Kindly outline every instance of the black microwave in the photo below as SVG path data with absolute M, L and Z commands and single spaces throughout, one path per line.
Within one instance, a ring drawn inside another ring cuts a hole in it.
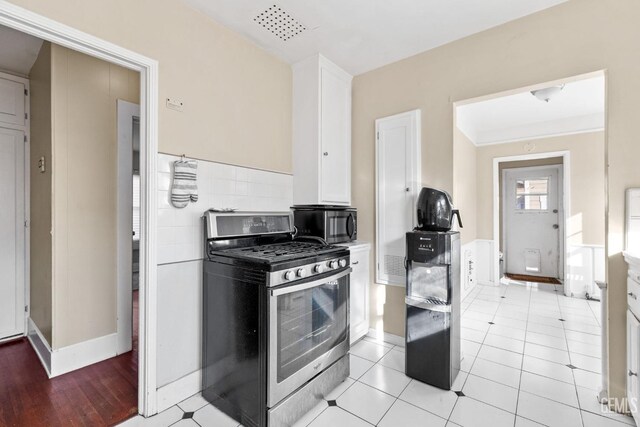
M 296 206 L 292 207 L 294 219 L 294 224 L 299 235 L 304 236 L 315 236 L 323 239 L 330 244 L 350 242 L 357 240 L 357 212 L 356 208 L 336 206 Z

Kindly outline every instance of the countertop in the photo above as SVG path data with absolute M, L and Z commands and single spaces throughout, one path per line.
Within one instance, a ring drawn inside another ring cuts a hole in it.
M 640 269 L 640 253 L 632 253 L 625 251 L 623 251 L 623 255 L 625 260 L 628 264 Z
M 371 247 L 371 243 L 369 242 L 357 240 L 352 242 L 336 244 L 338 245 L 336 246 L 342 246 L 347 247 L 351 249 L 362 248 L 367 247 Z

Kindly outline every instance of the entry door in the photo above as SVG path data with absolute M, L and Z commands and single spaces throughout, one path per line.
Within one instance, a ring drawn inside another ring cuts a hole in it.
M 24 226 L 25 216 L 24 145 L 24 135 L 22 131 L 0 128 L 0 200 L 2 204 L 0 213 L 0 339 L 23 334 L 25 325 L 25 230 Z
M 529 168 L 507 169 L 503 173 L 503 216 L 504 226 L 503 230 L 506 268 L 507 273 L 560 278 L 560 238 L 562 230 L 561 186 L 561 166 L 546 166 Z
M 420 185 L 420 110 L 409 112 L 376 120 L 377 141 L 376 146 L 376 218 L 377 227 L 376 244 L 376 281 L 379 283 L 404 286 L 406 277 L 404 263 L 406 248 L 405 235 L 415 227 L 416 198 Z

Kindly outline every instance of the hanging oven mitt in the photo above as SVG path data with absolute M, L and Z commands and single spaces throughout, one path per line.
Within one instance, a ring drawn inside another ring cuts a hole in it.
M 171 201 L 174 207 L 179 208 L 184 208 L 190 202 L 197 202 L 198 198 L 197 189 L 197 162 L 193 161 L 174 161 L 174 171 L 173 182 L 171 190 Z

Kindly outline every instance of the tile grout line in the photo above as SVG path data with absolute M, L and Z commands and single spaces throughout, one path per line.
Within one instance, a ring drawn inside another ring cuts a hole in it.
M 479 354 L 482 348 L 491 328 L 494 325 L 490 324 L 488 329 L 484 334 L 483 341 L 480 345 L 469 368 L 469 372 L 466 373 L 467 375 L 463 383 L 460 388 L 461 393 L 462 392 L 467 381 L 473 369 L 477 360 Z M 451 409 L 447 418 L 447 422 L 456 423 L 450 419 L 452 415 L 461 398 L 461 396 L 456 395 L 456 400 L 454 404 Z M 469 305 L 470 307 L 480 294 L 482 292 L 478 292 L 474 298 Z M 493 322 L 496 316 L 497 308 L 496 309 L 489 322 Z M 461 321 L 462 319 L 462 313 L 461 315 Z M 498 308 L 500 304 L 499 302 Z
M 584 420 L 582 412 L 582 406 L 579 397 L 574 369 L 571 369 L 571 373 L 574 381 L 574 388 L 578 409 L 577 407 L 579 413 L 582 426 L 584 426 Z M 565 340 L 567 347 L 567 352 L 569 356 L 569 362 L 573 367 L 573 359 L 570 351 L 569 350 L 569 343 L 567 342 L 566 333 L 564 322 L 562 322 L 563 329 L 565 332 Z M 561 307 L 560 311 L 563 319 L 564 318 L 564 314 Z
M 521 388 L 522 384 L 522 377 L 524 369 L 524 356 L 526 348 L 526 340 L 528 331 L 530 311 L 531 309 L 532 292 L 531 288 L 527 287 L 528 289 L 528 295 L 527 316 L 527 320 L 525 324 L 525 343 L 523 349 L 523 353 L 521 362 L 519 382 L 518 385 L 518 392 L 516 402 L 516 407 L 515 411 L 516 415 L 514 419 L 514 427 L 516 426 L 518 415 L 519 401 L 522 390 Z

